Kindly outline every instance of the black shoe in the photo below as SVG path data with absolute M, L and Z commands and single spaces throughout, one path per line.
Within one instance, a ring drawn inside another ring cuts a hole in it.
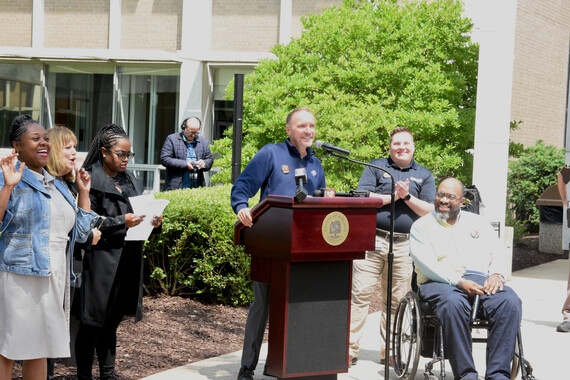
M 349 368 L 355 365 L 356 365 L 357 361 L 358 361 L 358 357 L 349 356 Z
M 240 369 L 237 379 L 238 380 L 253 380 L 254 371 L 245 366 L 242 366 Z

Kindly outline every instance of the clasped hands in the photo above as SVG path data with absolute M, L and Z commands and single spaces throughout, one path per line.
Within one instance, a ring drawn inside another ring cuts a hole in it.
M 494 295 L 498 291 L 502 291 L 504 286 L 501 278 L 498 274 L 494 274 L 487 278 L 482 286 L 475 282 L 471 280 L 465 279 L 462 278 L 458 284 L 458 287 L 464 291 L 470 296 L 481 295 L 487 294 L 488 295 Z
M 397 181 L 395 184 L 395 200 L 397 200 L 405 197 L 409 192 L 409 179 L 404 180 L 406 181 Z

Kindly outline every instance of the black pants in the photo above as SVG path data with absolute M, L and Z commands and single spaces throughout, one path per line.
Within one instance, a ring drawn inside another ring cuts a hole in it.
M 269 285 L 265 283 L 254 281 L 254 299 L 249 308 L 245 329 L 243 348 L 241 360 L 241 366 L 248 367 L 251 371 L 256 368 L 258 361 L 268 318 L 270 289 Z
M 81 323 L 77 335 L 75 346 L 77 369 L 77 375 L 79 380 L 92 380 L 92 368 L 94 360 L 94 355 L 96 350 L 98 360 L 101 380 L 108 380 L 115 379 L 116 337 L 117 329 L 124 315 L 121 310 L 111 311 L 102 326 L 94 326 Z
M 122 253 L 110 294 L 105 318 L 101 326 L 97 326 L 80 323 L 75 343 L 78 380 L 91 380 L 94 355 L 96 350 L 100 371 L 100 380 L 115 380 L 116 335 L 119 324 L 126 315 L 134 315 L 138 304 L 139 289 L 141 272 L 132 270 L 135 268 L 141 268 L 142 255 L 140 250 L 132 249 L 132 245 L 126 244 Z

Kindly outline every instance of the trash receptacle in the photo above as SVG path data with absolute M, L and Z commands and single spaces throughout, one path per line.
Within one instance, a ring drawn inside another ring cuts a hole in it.
M 562 245 L 563 227 L 563 204 L 556 184 L 545 190 L 535 204 L 539 207 L 540 218 L 539 225 L 539 251 L 545 253 L 558 254 L 563 255 Z

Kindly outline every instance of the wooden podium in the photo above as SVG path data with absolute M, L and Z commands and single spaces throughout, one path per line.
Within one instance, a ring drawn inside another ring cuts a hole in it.
M 376 221 L 377 209 L 382 206 L 381 198 L 354 198 L 348 197 L 320 198 L 310 197 L 299 203 L 290 197 L 270 195 L 252 209 L 254 224 L 250 229 L 238 222 L 235 226 L 235 244 L 245 245 L 245 253 L 252 255 L 252 280 L 270 282 L 269 336 L 267 364 L 267 374 L 281 378 L 337 379 L 337 373 L 348 372 L 348 342 L 350 327 L 350 307 L 352 276 L 352 260 L 365 258 L 365 250 L 375 250 Z

